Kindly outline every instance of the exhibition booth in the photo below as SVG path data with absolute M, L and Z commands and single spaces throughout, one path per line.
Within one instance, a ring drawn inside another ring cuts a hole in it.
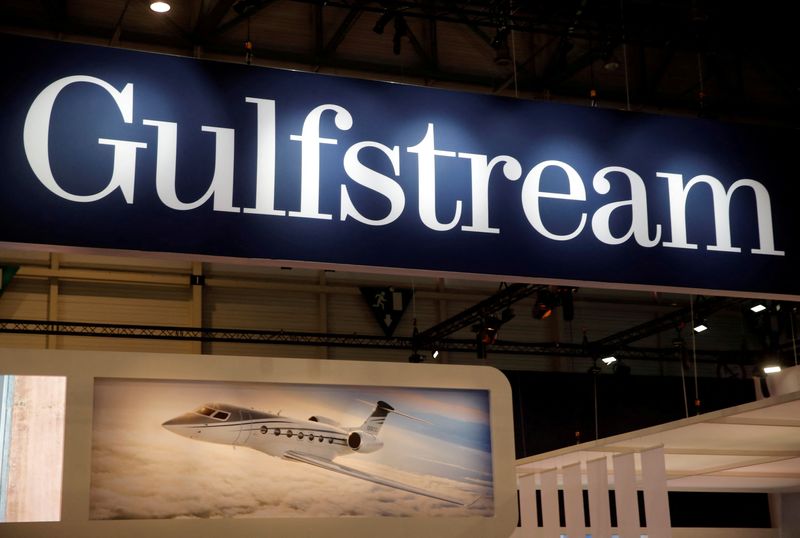
M 0 247 L 79 255 L 139 256 L 191 264 L 190 294 L 203 295 L 205 262 L 436 277 L 445 276 L 533 285 L 675 292 L 790 301 L 800 295 L 797 186 L 786 179 L 798 141 L 797 132 L 477 95 L 12 36 L 0 35 L 3 50 L 26 49 L 27 54 L 0 57 L 3 72 L 16 74 L 1 90 Z M 329 535 L 475 537 L 691 536 L 670 523 L 669 490 L 793 492 L 799 488 L 798 389 L 747 404 L 515 461 L 512 390 L 502 373 L 489 367 L 177 353 L 6 348 L 0 350 L 2 471 L 0 504 L 15 511 L 16 521 L 0 523 L 3 536 L 294 536 Z M 786 538 L 775 529 L 719 536 Z M 203 308 L 184 319 L 187 328 L 204 328 Z M 49 339 L 65 329 L 49 325 L 38 332 Z M 416 320 L 410 345 L 418 358 Z M 647 524 L 637 510 L 642 490 Z M 616 490 L 616 511 L 609 508 L 610 489 Z M 38 331 L 23 317 L 26 335 Z M 410 299 L 391 288 L 406 308 Z

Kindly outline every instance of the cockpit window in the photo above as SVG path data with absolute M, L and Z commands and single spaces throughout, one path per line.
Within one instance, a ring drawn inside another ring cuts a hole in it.
M 227 420 L 230 416 L 230 412 L 215 409 L 207 406 L 203 406 L 195 410 L 194 412 L 201 415 L 223 421 Z

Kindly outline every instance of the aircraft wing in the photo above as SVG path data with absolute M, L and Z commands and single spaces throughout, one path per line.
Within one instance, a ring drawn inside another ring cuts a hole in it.
M 464 502 L 443 496 L 439 494 L 399 482 L 364 472 L 356 469 L 338 464 L 328 459 L 296 451 L 287 451 L 282 457 L 288 460 L 305 463 L 356 478 L 408 492 L 452 503 L 461 506 L 465 506 Z

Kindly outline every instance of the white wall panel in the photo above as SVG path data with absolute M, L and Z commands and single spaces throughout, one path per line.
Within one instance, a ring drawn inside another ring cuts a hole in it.
M 47 316 L 48 294 L 48 284 L 42 280 L 37 281 L 22 279 L 12 279 L 8 287 L 0 296 L 0 318 L 44 320 Z
M 117 270 L 133 270 L 170 273 L 191 272 L 191 262 L 177 258 L 169 258 L 150 256 L 133 256 L 101 255 L 94 255 L 66 253 L 58 255 L 61 268 L 97 268 Z
M 178 326 L 188 326 L 190 317 L 190 287 L 183 288 L 160 286 L 130 285 L 89 282 L 62 282 L 59 289 L 58 319 L 77 322 Z M 56 347 L 63 349 L 117 350 L 169 352 L 189 352 L 190 342 L 170 340 L 105 338 L 69 336 L 56 338 Z
M 380 327 L 370 311 L 368 303 L 360 293 L 356 295 L 349 295 L 329 294 L 328 299 L 328 332 L 337 333 L 376 335 L 383 334 Z M 407 310 L 404 316 L 410 314 Z
M 0 319 L 13 319 L 46 320 L 48 307 L 48 284 L 43 280 L 31 280 L 14 278 L 10 283 L 8 287 L 0 296 Z M 41 335 L 17 334 L 0 333 L 0 347 L 41 348 L 46 347 L 46 337 Z
M 3 263 L 18 264 L 45 265 L 49 264 L 50 254 L 44 250 L 26 250 L 16 249 L 0 248 L 0 259 Z
M 221 328 L 236 328 L 262 330 L 310 331 L 318 332 L 318 296 L 312 292 L 304 292 L 273 290 L 221 288 L 209 286 L 205 289 L 204 300 L 204 325 L 208 327 Z
M 59 319 L 77 322 L 111 323 L 155 325 L 188 326 L 190 317 L 189 303 L 191 298 L 191 291 L 188 285 L 184 288 L 161 286 L 131 285 L 84 282 L 65 282 L 60 285 L 59 296 Z

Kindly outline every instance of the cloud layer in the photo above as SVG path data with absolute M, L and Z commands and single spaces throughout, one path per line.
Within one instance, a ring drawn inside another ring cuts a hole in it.
M 315 402 L 309 391 L 293 391 L 286 388 L 264 391 L 264 385 L 248 384 L 235 387 L 204 383 L 98 380 L 95 390 L 95 401 L 90 518 L 95 519 L 209 518 L 265 517 L 418 516 L 492 516 L 491 455 L 487 452 L 435 438 L 432 431 L 413 431 L 397 427 L 405 418 L 390 415 L 381 433 L 386 447 L 370 455 L 356 454 L 336 459 L 339 463 L 470 503 L 480 499 L 468 508 L 389 488 L 300 463 L 286 461 L 248 448 L 212 444 L 181 437 L 161 428 L 160 423 L 208 401 L 224 401 L 231 404 L 254 407 L 304 419 L 316 412 L 357 426 L 370 412 L 366 406 L 353 406 L 352 415 L 337 409 L 336 400 L 318 394 Z M 435 408 L 431 393 L 425 395 L 429 409 Z M 400 396 L 398 392 L 390 403 L 399 409 Z M 455 407 L 451 401 L 445 408 L 451 413 Z

